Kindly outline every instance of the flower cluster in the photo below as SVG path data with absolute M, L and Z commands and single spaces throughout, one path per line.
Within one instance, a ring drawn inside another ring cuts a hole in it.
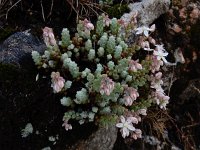
M 151 75 L 150 79 L 151 83 L 151 88 L 155 89 L 156 90 L 152 92 L 152 96 L 153 100 L 156 104 L 160 106 L 161 109 L 166 109 L 166 106 L 169 102 L 169 96 L 166 96 L 163 89 L 162 88 L 163 82 L 161 78 L 162 77 L 162 73 L 160 72 L 156 73 L 155 75 Z
M 102 78 L 100 88 L 100 92 L 103 96 L 104 92 L 108 97 L 113 90 L 114 88 L 114 82 L 112 81 L 113 80 L 107 77 L 103 77 L 103 80 Z
M 125 116 L 120 116 L 120 122 L 116 124 L 116 127 L 120 128 L 120 132 L 121 132 L 123 138 L 128 137 L 130 134 L 130 138 L 131 137 L 136 140 L 136 139 L 141 138 L 142 138 L 142 132 L 141 130 L 134 127 L 134 124 L 138 124 L 141 120 L 140 114 L 141 115 L 145 115 L 143 116 L 147 115 L 146 113 L 146 109 L 140 109 L 135 112 L 127 112 Z
M 163 83 L 161 79 L 162 74 L 160 71 L 160 66 L 167 62 L 166 57 L 168 54 L 162 45 L 156 44 L 155 40 L 150 35 L 155 29 L 155 24 L 149 28 L 144 26 L 136 29 L 133 21 L 129 27 L 133 28 L 136 35 L 140 35 L 138 43 L 128 44 L 126 32 L 122 33 L 125 28 L 120 23 L 124 21 L 114 18 L 110 19 L 104 14 L 97 19 L 96 26 L 86 19 L 78 23 L 77 28 L 77 32 L 72 38 L 67 28 L 63 29 L 61 40 L 56 44 L 52 29 L 45 27 L 44 31 L 44 41 L 48 47 L 42 55 L 35 51 L 32 54 L 33 59 L 38 68 L 52 71 L 51 76 L 51 84 L 54 93 L 59 93 L 63 96 L 60 101 L 63 106 L 66 106 L 66 112 L 63 118 L 64 122 L 62 126 L 67 130 L 72 130 L 71 120 L 76 120 L 81 124 L 95 121 L 97 124 L 105 126 L 112 124 L 119 128 L 124 138 L 129 136 L 134 139 L 141 138 L 142 131 L 136 128 L 137 124 L 141 121 L 141 116 L 147 115 L 147 108 L 151 106 L 152 100 L 162 108 L 166 107 L 169 97 L 165 96 L 164 91 L 161 87 Z M 150 51 L 144 60 L 140 59 L 137 53 L 139 45 L 142 49 Z M 150 48 L 150 43 L 154 45 Z M 152 96 L 147 94 L 152 92 Z
M 139 94 L 135 88 L 131 87 L 125 87 L 124 93 L 124 97 L 125 105 L 128 106 L 132 106 L 134 100 L 135 101 L 137 98 L 138 96 L 139 98 Z
M 55 46 L 56 45 L 56 41 L 54 36 L 52 28 L 45 27 L 43 30 L 43 37 L 44 41 L 47 46 Z
M 142 69 L 142 65 L 138 63 L 138 59 L 137 61 L 131 60 L 129 63 L 129 70 L 136 72 L 138 71 L 136 70 L 141 70 Z
M 59 72 L 52 72 L 51 74 L 52 82 L 51 86 L 53 89 L 55 94 L 56 93 L 57 93 L 61 91 L 64 86 L 65 79 L 62 77 L 61 77 Z
M 128 137 L 130 133 L 130 131 L 135 131 L 136 130 L 132 123 L 133 122 L 135 122 L 133 121 L 138 119 L 132 117 L 128 117 L 127 120 L 124 118 L 124 116 L 119 117 L 121 118 L 121 122 L 116 124 L 117 127 L 122 129 L 120 131 L 122 132 L 122 136 L 124 139 L 127 135 Z

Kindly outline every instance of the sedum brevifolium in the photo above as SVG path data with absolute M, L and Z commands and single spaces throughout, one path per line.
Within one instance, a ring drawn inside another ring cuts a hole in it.
M 38 68 L 42 68 L 47 69 L 53 72 L 52 81 L 52 85 L 54 92 L 58 91 L 64 96 L 60 100 L 61 104 L 67 108 L 63 118 L 65 128 L 69 126 L 69 120 L 76 120 L 81 124 L 94 121 L 101 126 L 113 125 L 117 123 L 120 116 L 132 112 L 139 116 L 135 111 L 143 110 L 151 106 L 152 98 L 149 94 L 151 91 L 151 86 L 149 80 L 149 76 L 151 73 L 151 67 L 152 63 L 148 57 L 141 61 L 132 59 L 138 55 L 134 48 L 136 44 L 128 45 L 124 35 L 120 33 L 123 26 L 119 23 L 121 22 L 115 18 L 112 19 L 106 18 L 104 14 L 97 19 L 96 26 L 86 19 L 83 21 L 79 21 L 77 28 L 77 33 L 75 33 L 74 37 L 71 37 L 68 28 L 63 29 L 62 34 L 61 41 L 59 41 L 59 45 L 49 46 L 42 56 L 37 52 L 33 52 L 32 55 L 34 61 Z

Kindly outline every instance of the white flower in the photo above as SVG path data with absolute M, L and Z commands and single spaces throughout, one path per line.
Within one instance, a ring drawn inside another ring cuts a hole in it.
M 145 26 L 140 27 L 135 29 L 136 30 L 136 34 L 142 34 L 143 33 L 147 38 L 149 35 L 149 31 L 153 32 L 155 29 L 155 24 L 154 24 L 149 28 Z
M 147 38 L 149 35 L 149 28 L 144 26 L 138 28 L 136 28 L 136 32 L 137 30 L 136 34 L 140 34 L 144 33 L 144 34 Z
M 135 131 L 135 127 L 133 127 L 133 126 L 130 119 L 128 119 L 126 120 L 123 115 L 122 117 L 121 115 L 120 120 L 121 118 L 121 123 L 117 123 L 116 126 L 116 127 L 121 128 L 120 131 L 122 133 L 122 137 L 125 138 L 127 136 L 129 136 L 130 132 L 131 131 Z
M 161 45 L 157 45 L 159 44 L 155 45 L 156 46 L 156 50 L 161 51 L 166 51 L 164 48 L 163 44 Z
M 156 45 L 155 44 L 156 48 L 153 53 L 153 56 L 154 54 L 157 58 L 157 60 L 162 60 L 165 62 L 163 63 L 168 63 L 168 62 L 165 57 L 168 55 L 168 51 L 167 53 L 166 51 L 163 46 L 164 45 Z

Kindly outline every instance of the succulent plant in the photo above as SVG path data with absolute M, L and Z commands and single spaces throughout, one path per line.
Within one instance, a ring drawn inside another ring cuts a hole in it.
M 65 106 L 67 111 L 63 118 L 63 125 L 67 130 L 72 129 L 71 123 L 69 125 L 70 120 L 77 120 L 81 124 L 88 122 L 95 121 L 97 124 L 105 126 L 119 124 L 117 125 L 121 130 L 123 137 L 129 136 L 129 132 L 124 133 L 123 129 L 128 130 L 123 124 L 126 124 L 131 126 L 140 120 L 141 110 L 145 110 L 150 107 L 152 102 L 156 103 L 164 109 L 168 102 L 168 98 L 161 89 L 157 89 L 155 86 L 151 87 L 150 75 L 160 70 L 159 69 L 152 71 L 152 65 L 156 65 L 151 59 L 154 54 L 156 54 L 157 50 L 150 54 L 142 61 L 138 56 L 137 61 L 133 59 L 137 52 L 134 48 L 137 46 L 128 45 L 125 38 L 120 33 L 123 27 L 117 19 L 115 18 L 109 20 L 104 14 L 98 17 L 95 28 L 86 18 L 84 21 L 79 21 L 77 28 L 77 32 L 74 37 L 71 37 L 68 28 L 63 29 L 61 40 L 58 45 L 53 45 L 49 44 L 43 56 L 36 52 L 32 53 L 33 60 L 38 67 L 39 68 L 47 69 L 53 72 L 52 81 L 52 86 L 55 93 L 60 93 L 64 97 L 60 100 L 62 105 Z M 139 130 L 132 127 L 130 127 L 132 135 L 134 133 L 134 138 L 139 137 Z M 156 61 L 162 61 L 159 56 L 155 55 Z M 46 37 L 48 39 L 55 41 L 54 36 L 50 38 Z M 157 85 L 161 88 L 161 84 L 156 81 Z M 166 54 L 163 47 L 162 52 Z M 122 123 L 118 123 L 120 118 Z M 137 43 L 133 43 L 136 45 L 141 46 Z M 135 135 L 138 130 L 138 136 Z M 161 59 L 165 59 L 163 55 Z M 151 94 L 153 90 L 155 94 Z M 136 117 L 137 121 L 134 120 Z M 131 121 L 131 116 L 133 120 Z

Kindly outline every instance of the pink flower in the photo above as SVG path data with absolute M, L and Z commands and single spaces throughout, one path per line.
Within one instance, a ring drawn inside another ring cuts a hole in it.
M 132 133 L 131 137 L 136 140 L 136 139 L 141 138 L 142 138 L 142 131 L 139 129 L 134 129 L 136 130 Z
M 114 85 L 115 85 L 113 81 L 111 81 L 113 80 L 108 77 L 106 76 L 105 75 L 101 81 L 100 90 L 100 92 L 103 96 L 104 92 L 108 97 L 110 94 L 114 89 Z
M 159 72 L 155 74 L 155 78 L 156 80 L 160 80 L 162 76 L 162 72 Z
M 139 98 L 139 94 L 136 89 L 135 89 L 131 87 L 125 87 L 124 95 L 125 105 L 127 106 L 131 106 L 133 102 L 133 101 L 137 99 L 138 96 Z
M 133 131 L 135 131 L 135 128 L 128 118 L 127 120 L 123 117 L 125 116 L 121 116 L 120 118 L 121 122 L 116 124 L 116 127 L 121 128 L 120 131 L 122 135 L 123 138 L 127 137 L 128 135 L 129 137 L 130 131 L 132 132 Z
M 131 117 L 127 117 L 127 121 L 135 124 L 138 124 L 139 121 L 138 120 L 136 117 L 130 116 Z
M 47 47 L 50 46 L 55 46 L 56 45 L 56 41 L 54 36 L 52 28 L 45 27 L 43 30 L 43 38 L 45 43 Z
M 142 69 L 142 65 L 138 63 L 138 60 L 134 61 L 135 60 L 130 60 L 129 63 L 129 70 L 133 71 L 134 72 L 138 71 L 136 70 L 141 70 Z
M 68 124 L 68 120 L 64 120 L 64 123 L 61 125 L 64 126 L 66 131 L 71 130 L 72 130 L 72 125 L 70 124 Z
M 163 61 L 161 60 L 159 60 L 155 57 L 157 56 L 150 56 L 150 60 L 152 61 L 151 66 L 151 72 L 154 73 L 155 73 L 155 72 L 160 70 L 160 66 L 163 66 Z
M 51 79 L 52 82 L 51 87 L 53 87 L 54 93 L 57 93 L 61 91 L 64 86 L 65 79 L 62 77 L 61 77 L 59 72 L 52 72 L 51 75 L 52 81 Z
M 92 31 L 90 30 L 94 30 L 94 26 L 91 22 L 86 19 L 84 19 L 83 24 L 85 28 L 85 30 Z
M 155 39 L 150 36 L 149 35 L 148 40 L 151 44 L 156 45 L 156 43 Z
M 108 16 L 108 15 L 102 14 L 103 20 L 104 27 L 105 26 L 109 27 L 109 26 L 111 22 L 111 21 Z
M 162 73 L 160 72 L 156 73 L 155 75 L 151 75 L 150 79 L 151 83 L 151 88 L 153 88 L 157 91 L 163 92 L 164 91 L 161 86 L 163 83 L 162 79 L 161 81 Z
M 138 111 L 136 112 L 132 111 L 130 112 L 126 112 L 126 116 L 131 117 L 133 117 L 137 119 L 137 121 L 137 122 L 135 122 L 131 122 L 137 124 L 138 121 L 139 122 L 141 122 L 141 117 L 138 115 L 140 115 Z
M 163 92 L 159 91 L 154 92 L 156 93 L 153 92 L 152 94 L 154 98 L 154 102 L 158 105 L 159 105 L 161 109 L 166 109 L 166 106 L 169 102 L 169 98 L 170 100 L 169 96 L 166 96 Z

